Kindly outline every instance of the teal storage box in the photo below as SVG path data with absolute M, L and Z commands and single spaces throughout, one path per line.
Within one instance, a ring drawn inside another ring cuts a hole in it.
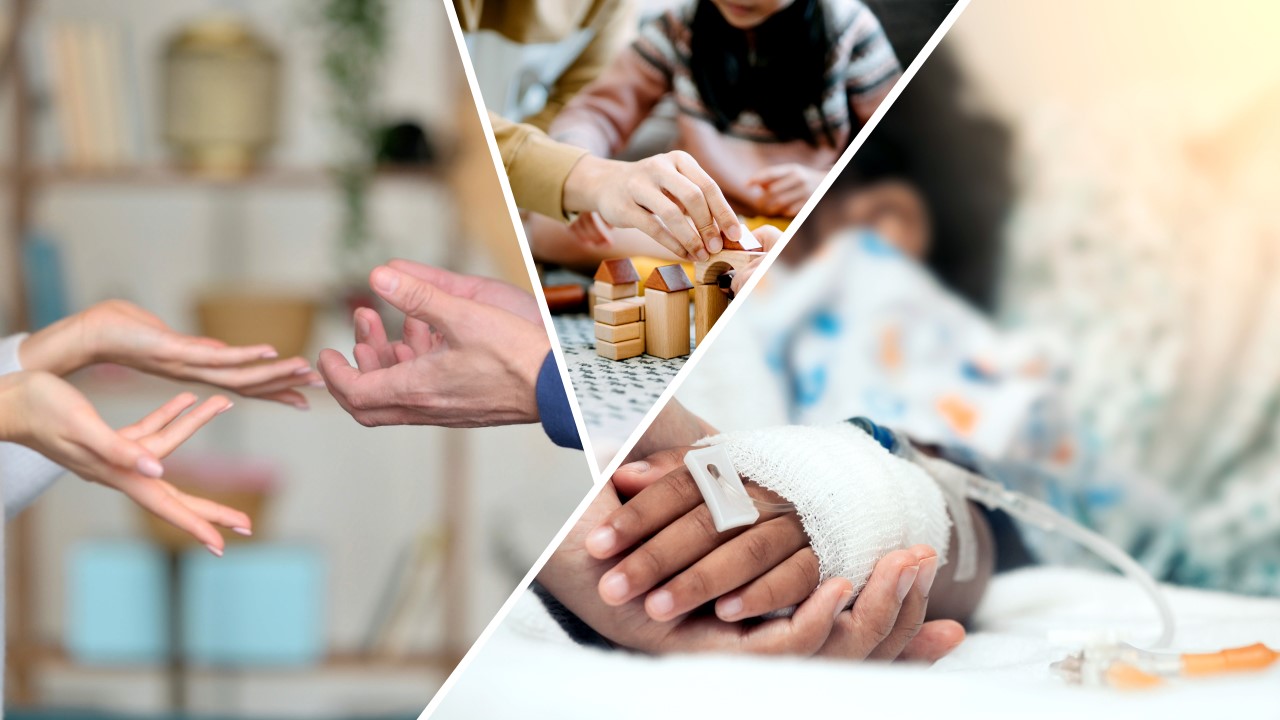
M 319 552 L 307 547 L 257 544 L 232 544 L 223 558 L 216 558 L 202 549 L 185 552 L 182 562 L 182 618 L 184 657 L 192 664 L 220 666 L 300 666 L 316 664 L 323 659 L 326 645 L 324 631 L 326 575 Z
M 69 553 L 65 588 L 66 650 L 77 662 L 88 665 L 152 664 L 163 662 L 168 656 L 168 607 L 167 592 L 168 566 L 164 554 L 157 548 L 142 541 L 112 540 L 108 541 L 86 541 L 75 544 Z

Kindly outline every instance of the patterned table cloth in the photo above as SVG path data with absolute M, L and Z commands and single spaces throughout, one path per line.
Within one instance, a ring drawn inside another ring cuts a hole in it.
M 621 361 L 614 361 L 597 355 L 595 348 L 594 320 L 584 312 L 554 316 L 554 325 L 562 346 L 572 385 L 580 406 L 598 465 L 602 469 L 609 463 L 686 361 L 687 356 L 665 359 L 644 355 Z

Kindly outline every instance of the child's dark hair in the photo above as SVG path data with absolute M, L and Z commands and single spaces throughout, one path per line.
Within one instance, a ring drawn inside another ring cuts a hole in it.
M 691 73 L 712 122 L 723 133 L 744 109 L 754 111 L 771 132 L 782 141 L 800 139 L 813 146 L 820 144 L 806 114 L 813 107 L 821 119 L 822 134 L 827 144 L 835 146 L 834 134 L 822 110 L 822 100 L 828 85 L 827 68 L 832 43 L 828 34 L 821 0 L 796 0 L 754 29 L 754 49 L 749 47 L 746 32 L 730 25 L 710 0 L 699 0 L 691 25 Z

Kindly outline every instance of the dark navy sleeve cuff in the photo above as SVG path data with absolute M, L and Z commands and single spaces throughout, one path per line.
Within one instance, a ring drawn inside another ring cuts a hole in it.
M 549 351 L 539 372 L 536 388 L 536 396 L 542 425 L 549 438 L 558 446 L 582 450 L 582 445 L 554 355 Z

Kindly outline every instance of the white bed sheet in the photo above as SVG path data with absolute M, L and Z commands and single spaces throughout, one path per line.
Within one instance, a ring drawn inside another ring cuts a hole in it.
M 732 656 L 693 655 L 658 658 L 583 648 L 571 643 L 528 592 L 464 672 L 432 718 L 520 717 L 569 719 L 678 718 L 932 717 L 944 720 L 960 717 L 1209 718 L 1247 710 L 1251 718 L 1280 717 L 1280 667 L 1252 674 L 1183 682 L 1141 693 L 1068 686 L 1049 673 L 1049 663 L 1062 657 L 1079 638 L 1100 630 L 1128 633 L 1136 639 L 1154 636 L 1154 611 L 1135 586 L 1117 576 L 1077 569 L 1033 568 L 997 576 L 976 618 L 973 632 L 959 648 L 932 667 Z M 1174 645 L 1181 651 L 1212 650 L 1260 642 L 1280 649 L 1280 599 L 1247 597 L 1170 587 L 1167 591 L 1179 623 Z

